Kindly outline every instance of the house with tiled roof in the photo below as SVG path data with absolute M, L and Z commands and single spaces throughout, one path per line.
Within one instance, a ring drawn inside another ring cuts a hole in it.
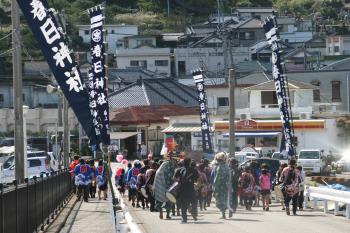
M 140 144 L 144 144 L 147 148 L 147 151 L 152 151 L 155 155 L 159 155 L 164 139 L 164 135 L 162 131 L 169 126 L 169 123 L 167 117 L 172 116 L 191 116 L 195 115 L 199 118 L 199 114 L 198 107 L 187 107 L 170 104 L 165 105 L 139 106 L 132 106 L 115 110 L 110 112 L 110 122 L 112 130 L 111 138 L 120 150 L 128 149 L 128 155 L 131 158 L 137 156 Z
M 113 110 L 133 106 L 152 106 L 157 105 L 172 104 L 187 107 L 192 107 L 198 105 L 197 94 L 196 90 L 192 88 L 182 84 L 174 80 L 169 78 L 157 79 L 140 79 L 135 82 L 121 89 L 116 91 L 109 94 L 109 106 L 111 110 Z

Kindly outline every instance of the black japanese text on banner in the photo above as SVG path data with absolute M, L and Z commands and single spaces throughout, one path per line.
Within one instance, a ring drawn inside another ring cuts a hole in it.
M 287 92 L 286 87 L 286 83 L 285 76 L 283 70 L 280 52 L 280 46 L 279 41 L 278 28 L 275 16 L 267 17 L 264 22 L 263 27 L 265 31 L 266 38 L 268 42 L 271 47 L 272 53 L 271 60 L 272 58 L 272 74 L 275 84 L 276 94 L 282 123 L 283 127 L 283 133 L 284 135 L 286 152 L 291 156 L 294 156 L 293 137 L 293 132 L 291 126 L 291 121 L 289 111 L 289 104 Z
M 17 0 L 18 3 L 28 24 L 34 35 L 42 51 L 57 82 L 86 133 L 93 143 L 96 139 L 96 138 L 93 126 L 92 117 L 89 110 L 89 99 L 88 94 L 82 84 L 80 70 L 77 64 L 74 60 L 69 49 L 65 43 L 63 32 L 59 26 L 46 0 Z
M 211 138 L 210 133 L 210 128 L 208 116 L 207 111 L 206 98 L 204 81 L 202 71 L 200 70 L 196 70 L 192 72 L 192 74 L 197 88 L 198 94 L 198 98 L 200 110 L 201 129 L 202 137 L 202 142 L 203 152 L 210 154 L 213 153 Z
M 89 10 L 91 26 L 91 57 L 92 65 L 89 71 L 89 88 L 90 111 L 93 118 L 93 122 L 96 135 L 99 140 L 106 145 L 110 145 L 110 133 L 109 118 L 108 101 L 106 87 L 106 80 L 105 73 L 106 75 L 105 58 L 105 47 L 103 42 L 104 38 L 103 37 L 103 18 L 102 9 L 100 5 Z

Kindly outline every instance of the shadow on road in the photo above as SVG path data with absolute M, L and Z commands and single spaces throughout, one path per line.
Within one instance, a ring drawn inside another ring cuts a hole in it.
M 226 220 L 231 221 L 240 221 L 255 222 L 262 222 L 260 220 L 250 219 L 245 219 L 234 218 L 230 219 L 226 219 Z

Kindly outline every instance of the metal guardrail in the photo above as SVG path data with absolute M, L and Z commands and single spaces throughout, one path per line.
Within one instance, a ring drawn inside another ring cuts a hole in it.
M 312 200 L 313 204 L 313 209 L 317 211 L 317 203 L 319 200 L 323 201 L 324 212 L 328 214 L 328 201 L 333 201 L 335 205 L 334 208 L 334 215 L 339 215 L 339 203 L 344 203 L 346 206 L 346 218 L 350 220 L 350 192 L 337 190 L 332 189 L 328 188 L 312 187 L 306 186 L 305 193 L 305 197 L 304 208 L 306 208 L 308 199 Z
M 54 172 L 45 176 L 41 175 L 39 178 L 35 177 L 31 180 L 26 179 L 26 183 L 18 185 L 16 181 L 14 181 L 14 185 L 8 188 L 4 188 L 3 185 L 0 185 L 0 233 L 28 233 L 37 232 L 39 227 L 43 230 L 45 226 L 49 224 L 68 199 L 69 194 L 72 193 L 72 184 L 69 171 L 66 169 L 60 171 Z

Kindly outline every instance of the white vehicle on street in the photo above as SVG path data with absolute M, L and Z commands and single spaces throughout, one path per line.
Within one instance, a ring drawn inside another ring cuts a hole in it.
M 31 178 L 35 176 L 40 176 L 40 174 L 43 174 L 50 173 L 52 170 L 50 166 L 50 162 L 48 160 L 46 154 L 45 156 L 39 157 L 28 157 L 27 160 L 27 178 Z M 12 183 L 15 178 L 15 158 L 16 157 L 12 156 L 3 164 L 3 170 L 1 174 L 1 181 L 4 183 Z
M 285 163 L 289 164 L 288 163 L 288 155 L 285 153 L 278 152 L 274 152 L 271 157 L 273 159 L 278 159 L 280 162 L 280 164 Z
M 323 154 L 323 150 L 315 149 L 304 149 L 299 151 L 297 158 L 298 158 L 297 163 L 297 164 L 302 166 L 305 173 L 308 174 L 312 173 L 314 174 L 318 174 L 329 173 L 330 171 L 326 164 L 326 159 L 324 155 Z

